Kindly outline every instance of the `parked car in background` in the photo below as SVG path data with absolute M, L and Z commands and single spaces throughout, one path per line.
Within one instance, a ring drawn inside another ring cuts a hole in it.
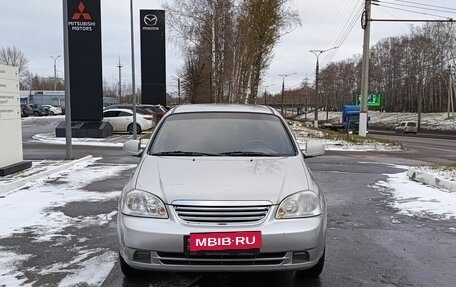
M 159 121 L 168 111 L 169 110 L 165 107 L 161 105 L 154 105 L 140 104 L 142 105 L 138 105 L 138 107 L 151 110 L 152 111 L 157 115 L 157 121 Z
M 133 135 L 133 113 L 130 109 L 120 108 L 112 108 L 110 109 L 105 109 L 103 112 L 103 120 L 111 124 L 114 132 L 127 132 Z M 144 114 L 138 112 L 136 117 L 137 127 L 137 133 L 139 134 L 146 130 L 153 128 L 155 126 L 155 122 L 152 115 Z
M 151 109 L 142 107 L 143 106 L 136 106 L 136 112 L 145 115 L 149 115 L 153 117 L 154 125 L 154 126 L 158 123 L 159 119 L 158 115 Z M 132 111 L 133 110 L 133 106 L 129 104 L 117 104 L 115 105 L 111 105 L 104 108 L 104 110 L 115 108 L 119 108 L 128 109 Z
M 31 104 L 30 106 L 33 110 L 33 116 L 46 116 L 50 115 L 50 113 L 49 108 L 42 106 L 38 104 Z
M 33 115 L 33 108 L 26 104 L 22 104 L 20 105 L 21 107 L 21 117 L 27 117 Z
M 119 200 L 117 226 L 120 244 L 119 260 L 121 269 L 125 276 L 135 277 L 140 270 L 190 272 L 275 271 L 296 270 L 301 276 L 318 277 L 325 263 L 326 211 L 325 199 L 306 164 L 305 157 L 325 154 L 322 143 L 308 142 L 305 151 L 301 150 L 285 120 L 277 111 L 263 106 L 231 105 L 184 105 L 172 109 L 160 122 L 145 150 L 141 150 L 139 139 L 125 142 L 124 151 L 142 158 L 136 170 L 124 188 Z
M 48 111 L 49 115 L 61 115 L 62 113 L 62 109 L 59 107 L 58 107 L 51 105 L 40 105 L 44 108 L 49 110 Z
M 416 134 L 418 131 L 418 127 L 417 122 L 413 121 L 401 121 L 395 128 L 395 132 L 400 133 L 411 133 Z

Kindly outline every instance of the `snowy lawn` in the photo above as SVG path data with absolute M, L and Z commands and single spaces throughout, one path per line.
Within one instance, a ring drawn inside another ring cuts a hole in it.
M 115 147 L 123 147 L 124 142 L 128 140 L 133 139 L 132 135 L 126 134 L 116 134 L 112 136 L 107 138 L 72 138 L 72 145 L 94 146 Z M 36 141 L 49 144 L 66 145 L 66 138 L 57 138 L 53 132 L 50 133 L 35 134 L 32 138 Z M 147 144 L 149 136 L 145 136 L 149 134 L 148 132 L 141 135 L 146 137 L 141 141 L 143 148 Z
M 95 182 L 117 177 L 123 172 L 132 169 L 136 165 L 123 165 L 97 164 L 95 160 L 82 162 L 63 172 L 51 176 L 45 181 L 32 182 L 26 187 L 9 194 L 0 199 L 0 210 L 5 211 L 0 218 L 0 239 L 8 238 L 13 234 L 28 233 L 32 238 L 32 242 L 40 243 L 47 242 L 53 246 L 58 246 L 66 241 L 78 236 L 74 234 L 69 234 L 64 230 L 70 227 L 81 228 L 104 226 L 108 225 L 117 212 L 113 210 L 104 214 L 80 215 L 72 218 L 61 211 L 68 203 L 77 202 L 98 203 L 117 199 L 121 190 L 109 190 L 102 192 L 86 190 L 86 186 Z M 79 246 L 71 245 L 71 252 L 77 254 L 72 260 L 56 263 L 49 266 L 36 266 L 24 270 L 20 267 L 22 262 L 38 255 L 34 254 L 22 254 L 15 248 L 8 250 L 6 246 L 0 247 L 0 286 L 33 286 L 33 277 L 28 276 L 28 282 L 23 273 L 36 273 L 41 275 L 52 274 L 65 275 L 58 286 L 97 286 L 101 284 L 114 266 L 117 257 L 116 253 L 108 248 L 91 248 L 83 242 L 89 238 L 78 238 Z
M 411 121 L 417 121 L 418 117 L 417 113 L 388 113 L 376 111 L 369 111 L 368 115 L 370 118 L 370 126 L 393 129 L 394 125 L 406 120 Z M 448 118 L 448 113 L 422 113 L 421 118 L 421 127 L 426 130 L 452 132 L 456 132 L 456 117 Z M 328 114 L 328 121 L 333 122 L 339 122 L 341 118 L 341 112 L 334 112 L 330 111 Z M 296 119 L 303 121 L 306 117 L 308 121 L 313 121 L 314 113 L 312 112 L 307 114 L 307 118 L 305 115 L 299 115 Z M 319 120 L 326 120 L 326 111 L 320 111 L 318 116 Z
M 298 124 L 289 125 L 293 131 L 300 146 L 304 148 L 307 141 L 318 141 L 323 143 L 326 150 L 353 151 L 397 151 L 402 149 L 400 145 L 390 141 L 379 139 L 369 136 L 365 138 L 354 135 L 345 134 L 324 130 L 317 130 L 313 128 L 309 128 Z

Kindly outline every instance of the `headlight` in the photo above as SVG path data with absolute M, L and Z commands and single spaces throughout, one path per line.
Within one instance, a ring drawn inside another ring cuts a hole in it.
M 166 208 L 162 200 L 158 197 L 150 193 L 144 191 L 138 190 L 132 190 L 125 195 L 122 202 L 122 213 L 127 215 L 143 217 L 160 218 L 164 219 L 168 218 Z
M 309 191 L 303 191 L 292 195 L 284 199 L 280 204 L 277 211 L 276 215 L 276 219 L 297 218 L 309 217 L 316 216 L 321 214 L 321 207 L 320 200 L 317 194 L 313 192 Z

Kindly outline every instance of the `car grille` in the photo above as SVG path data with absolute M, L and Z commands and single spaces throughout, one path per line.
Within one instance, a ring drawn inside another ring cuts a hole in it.
M 156 252 L 162 265 L 170 265 L 239 265 L 278 265 L 283 264 L 284 260 L 287 259 L 286 252 L 270 253 L 261 253 L 256 255 L 226 254 L 206 254 L 186 255 L 182 253 Z
M 205 203 L 200 203 L 196 205 L 189 203 L 181 203 L 173 205 L 174 209 L 181 220 L 191 223 L 223 224 L 238 223 L 257 223 L 262 221 L 266 216 L 270 208 L 270 204 L 264 203 L 263 204 L 247 205 L 244 201 L 242 205 L 238 204 L 228 203 L 227 205 L 217 202 L 217 204 Z

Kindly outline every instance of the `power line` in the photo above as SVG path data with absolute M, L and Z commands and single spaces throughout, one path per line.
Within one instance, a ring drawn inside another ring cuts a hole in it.
M 421 6 L 403 4 L 389 2 L 383 1 L 376 1 L 376 3 L 383 3 L 387 4 L 392 5 L 403 7 L 414 8 L 418 9 L 427 10 L 446 13 L 455 14 L 456 12 L 456 11 L 451 11 L 439 9 L 426 7 L 419 7 Z
M 336 39 L 336 41 L 332 44 L 334 44 L 338 43 L 340 39 L 341 39 L 343 34 L 345 33 L 347 29 L 346 28 L 350 26 L 350 24 L 353 20 L 355 18 L 352 18 L 356 15 L 356 11 L 359 10 L 360 7 L 362 7 L 362 0 L 359 0 L 357 4 L 355 6 L 347 20 L 344 25 L 342 29 L 341 28 L 341 32 L 339 35 Z
M 412 13 L 424 15 L 436 17 L 448 19 L 451 19 L 451 17 L 437 15 L 435 14 L 428 13 L 416 11 L 400 8 L 388 6 L 383 4 L 376 3 L 372 3 L 372 5 L 379 6 L 386 8 L 398 10 Z
M 348 27 L 342 35 L 341 33 L 341 36 L 338 42 L 335 43 L 335 46 L 342 46 L 345 41 L 348 37 L 353 29 L 355 25 L 360 18 L 362 14 L 363 10 L 363 5 L 361 5 L 355 13 L 354 17 L 353 17 L 351 22 Z M 334 56 L 337 52 L 337 50 L 334 50 L 330 52 L 326 58 L 325 56 L 325 61 L 330 61 Z
M 418 5 L 430 7 L 439 8 L 443 9 L 456 11 L 456 8 L 452 8 L 448 7 L 439 6 L 428 4 L 421 3 L 417 2 L 402 0 L 391 0 L 394 1 L 400 2 L 413 4 Z
M 334 36 L 335 36 L 334 31 L 335 33 L 339 25 L 338 24 L 339 20 L 342 20 L 340 16 L 345 14 L 345 13 L 349 11 L 350 7 L 350 5 L 343 5 L 348 0 L 341 0 L 343 1 L 339 1 L 339 5 L 337 6 L 337 10 L 334 17 L 331 17 L 332 20 L 330 25 L 327 26 L 327 29 L 325 29 L 324 37 L 325 37 L 323 42 L 327 42 L 328 41 Z

